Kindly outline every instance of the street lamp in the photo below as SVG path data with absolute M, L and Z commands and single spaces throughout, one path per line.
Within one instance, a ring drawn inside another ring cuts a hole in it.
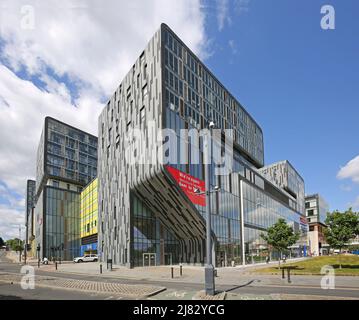
M 211 224 L 211 211 L 210 194 L 216 192 L 220 192 L 220 187 L 216 185 L 212 191 L 210 189 L 211 184 L 210 177 L 210 164 L 212 160 L 212 156 L 211 152 L 212 148 L 209 148 L 209 142 L 207 139 L 207 146 L 206 150 L 207 154 L 207 162 L 205 166 L 205 175 L 206 191 L 202 192 L 198 189 L 193 190 L 197 194 L 206 194 L 206 255 L 207 259 L 205 269 L 205 291 L 206 295 L 215 295 L 214 267 L 212 263 L 212 257 Z M 210 134 L 209 138 L 212 143 L 212 130 L 214 127 L 214 122 L 211 121 L 209 124 Z

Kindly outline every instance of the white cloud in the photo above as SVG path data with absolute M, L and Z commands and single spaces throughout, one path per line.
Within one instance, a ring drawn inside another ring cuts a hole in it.
M 14 209 L 6 206 L 0 205 L 0 236 L 5 240 L 12 238 L 19 237 L 19 226 L 21 226 L 21 234 L 22 240 L 24 237 L 24 218 L 25 214 L 19 209 Z
M 231 20 L 229 12 L 229 1 L 227 0 L 216 0 L 217 12 L 217 18 L 218 30 L 221 31 L 222 31 L 225 26 L 226 23 L 230 24 L 231 22 Z
M 184 41 L 191 49 L 201 57 L 206 57 L 206 39 L 204 27 L 205 17 L 199 0 L 184 0 L 178 1 L 160 0 L 148 1 L 136 0 L 132 1 L 107 0 L 105 4 L 100 1 L 71 0 L 57 1 L 53 0 L 41 1 L 2 0 L 0 6 L 0 56 L 5 65 L 0 65 L 0 183 L 4 183 L 9 193 L 18 193 L 23 201 L 27 178 L 35 178 L 36 151 L 45 116 L 52 116 L 94 134 L 97 134 L 97 117 L 103 106 L 101 102 L 112 93 L 162 22 L 167 23 Z M 12 216 L 16 218 L 16 224 L 24 218 L 24 209 L 10 207 L 0 207 L 0 236 L 11 233 L 15 237 L 14 228 L 10 228 L 6 221 Z M 34 29 L 20 28 L 26 18 L 26 10 L 22 12 L 22 6 L 31 3 L 34 14 Z M 34 79 L 43 83 L 40 87 Z
M 228 44 L 230 48 L 233 55 L 236 55 L 238 52 L 237 46 L 235 40 L 232 39 L 228 41 Z
M 100 104 L 98 96 L 91 96 L 91 92 L 81 92 L 80 98 L 77 101 L 77 107 L 74 107 L 69 101 L 67 96 L 61 95 L 58 91 L 50 92 L 42 91 L 29 81 L 25 81 L 20 79 L 10 70 L 4 66 L 0 66 L 0 94 L 9 105 L 0 104 L 0 132 L 1 136 L 0 153 L 0 180 L 5 182 L 6 186 L 22 194 L 26 186 L 26 179 L 35 177 L 36 156 L 36 152 L 45 116 L 49 115 L 81 128 L 92 133 L 96 134 L 97 130 L 97 117 L 103 106 Z
M 201 9 L 199 0 L 170 1 L 166 0 L 147 1 L 137 0 L 116 0 L 106 1 L 106 5 L 100 1 L 70 0 L 63 1 L 49 0 L 45 2 L 32 0 L 34 12 L 34 29 L 26 30 L 21 28 L 21 22 L 26 16 L 21 14 L 21 7 L 26 2 L 18 0 L 5 0 L 2 19 L 2 38 L 7 42 L 4 51 L 4 55 L 14 69 L 18 69 L 23 65 L 30 74 L 43 73 L 44 66 L 51 66 L 59 76 L 67 74 L 74 80 L 78 79 L 90 83 L 94 89 L 110 94 L 133 63 L 150 38 L 159 27 L 161 22 L 167 22 L 179 35 L 196 53 L 201 54 L 204 48 L 205 41 L 204 34 L 204 16 Z
M 345 166 L 340 169 L 337 175 L 337 178 L 340 179 L 351 179 L 353 182 L 358 183 L 359 183 L 359 155 L 348 162 Z
M 359 196 L 357 196 L 355 200 L 353 202 L 349 203 L 348 207 L 350 207 L 354 210 L 359 210 Z
M 249 10 L 249 6 L 250 0 L 235 0 L 234 6 L 235 8 L 235 12 L 239 15 L 245 12 L 248 12 Z
M 352 191 L 352 187 L 348 185 L 340 185 L 340 189 L 343 191 L 347 192 L 351 192 Z

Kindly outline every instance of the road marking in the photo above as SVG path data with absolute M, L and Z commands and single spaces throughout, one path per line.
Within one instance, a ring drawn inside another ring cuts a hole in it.
M 290 285 L 281 285 L 283 286 L 275 285 L 261 285 L 257 286 L 248 286 L 254 288 L 266 287 L 285 288 L 303 288 L 314 289 L 318 289 L 325 290 L 320 287 L 312 286 L 298 285 L 294 286 Z M 336 288 L 332 290 L 352 291 L 359 291 L 359 288 L 351 287 L 334 287 Z M 238 289 L 240 289 L 239 287 Z

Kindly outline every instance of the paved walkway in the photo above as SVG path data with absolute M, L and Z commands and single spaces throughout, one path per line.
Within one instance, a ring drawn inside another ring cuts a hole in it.
M 60 278 L 43 276 L 34 276 L 35 282 L 35 286 L 57 288 L 81 291 L 118 295 L 128 297 L 145 298 L 157 294 L 166 289 L 165 287 L 145 285 L 134 285 L 114 283 L 81 280 Z M 21 283 L 22 278 L 23 276 L 18 274 L 4 273 L 0 273 L 0 282 L 11 283 Z
M 126 279 L 153 281 L 165 281 L 198 284 L 203 283 L 204 271 L 204 267 L 183 266 L 183 273 L 180 277 L 180 266 L 173 266 L 174 270 L 174 277 L 171 278 L 171 266 L 145 267 L 140 267 L 132 269 L 120 266 L 115 266 L 112 271 L 106 269 L 106 264 L 102 264 L 104 273 L 100 274 L 100 263 L 89 263 L 82 263 L 78 264 L 72 263 L 66 263 L 58 264 L 58 270 L 55 270 L 55 266 L 52 264 L 46 266 L 41 265 L 41 270 L 55 272 L 86 275 L 96 275 L 96 277 Z M 216 283 L 220 285 L 235 286 L 239 286 L 252 285 L 250 286 L 278 285 L 283 286 L 288 285 L 293 286 L 307 286 L 320 287 L 322 276 L 301 276 L 299 275 L 291 276 L 291 283 L 287 283 L 287 279 L 282 280 L 280 276 L 276 275 L 262 275 L 250 271 L 261 266 L 245 266 L 247 267 L 230 267 L 217 269 L 217 274 Z M 359 277 L 351 276 L 335 276 L 336 287 L 341 287 L 358 289 L 359 295 Z M 266 263 L 263 267 L 267 267 Z
M 48 280 L 47 284 L 52 286 L 56 284 L 63 287 L 76 288 L 80 290 L 102 290 L 108 293 L 117 291 L 109 283 L 123 281 L 126 285 L 117 284 L 122 294 L 126 295 L 126 286 L 132 285 L 131 280 L 147 282 L 147 286 L 164 287 L 170 288 L 153 295 L 147 299 L 181 300 L 190 299 L 207 299 L 195 289 L 191 289 L 191 285 L 198 286 L 203 284 L 204 276 L 204 268 L 196 266 L 183 266 L 183 275 L 180 277 L 180 266 L 174 266 L 174 278 L 171 278 L 171 266 L 141 267 L 130 269 L 120 266 L 114 266 L 113 270 L 107 270 L 106 264 L 102 264 L 104 273 L 100 274 L 100 263 L 84 263 L 76 264 L 72 262 L 58 264 L 58 271 L 53 264 L 40 266 L 41 271 L 51 272 L 51 278 L 56 278 L 56 274 L 67 279 Z M 255 273 L 253 269 L 266 268 L 268 264 L 221 268 L 217 269 L 218 273 L 216 280 L 216 285 L 226 292 L 226 300 L 280 300 L 317 299 L 321 300 L 339 297 L 343 292 L 343 296 L 348 296 L 348 291 L 352 292 L 350 296 L 359 298 L 359 277 L 349 276 L 335 276 L 336 293 L 326 297 L 326 290 L 321 289 L 322 276 L 291 276 L 291 283 L 277 275 L 263 275 Z M 70 280 L 66 278 L 76 278 L 76 275 L 93 277 L 95 281 Z M 313 289 L 315 296 L 303 295 L 299 292 L 307 291 Z M 30 260 L 30 264 L 37 270 L 37 262 Z M 242 287 L 248 289 L 246 294 L 239 293 Z M 282 290 L 282 294 L 271 294 Z M 92 283 L 97 281 L 106 285 Z M 13 258 L 18 264 L 17 256 Z M 264 293 L 256 295 L 256 291 Z M 187 288 L 182 290 L 182 285 Z M 39 281 L 39 284 L 47 282 Z M 288 287 L 288 293 L 284 288 Z

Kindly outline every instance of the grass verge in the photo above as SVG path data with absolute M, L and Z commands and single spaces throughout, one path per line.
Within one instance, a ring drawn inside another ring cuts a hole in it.
M 307 260 L 291 263 L 287 263 L 281 264 L 282 267 L 291 269 L 291 274 L 296 275 L 321 275 L 321 268 L 326 265 L 332 266 L 335 270 L 335 275 L 352 276 L 359 276 L 359 255 L 335 255 L 333 256 L 325 256 L 315 257 Z M 277 275 L 282 271 L 278 270 L 278 265 L 274 265 L 271 267 L 265 268 L 261 268 L 254 270 L 255 273 L 266 274 L 270 274 Z M 342 269 L 340 269 L 340 262 L 342 265 Z

